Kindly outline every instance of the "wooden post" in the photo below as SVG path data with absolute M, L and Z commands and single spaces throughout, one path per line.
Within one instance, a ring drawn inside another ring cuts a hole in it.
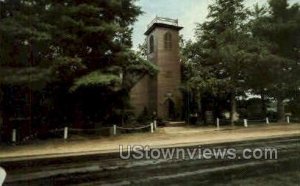
M 13 129 L 12 132 L 12 142 L 15 143 L 16 143 L 16 129 Z
M 244 126 L 247 127 L 248 127 L 248 124 L 247 119 L 244 119 Z
M 68 127 L 64 127 L 64 140 L 67 140 L 68 138 Z
M 291 117 L 287 116 L 287 123 L 290 123 L 290 118 Z
M 219 129 L 220 125 L 220 121 L 218 117 L 217 119 L 217 129 Z
M 115 136 L 117 134 L 117 130 L 116 125 L 113 125 L 113 135 Z
M 266 124 L 269 124 L 269 119 L 270 118 L 266 117 Z
M 153 123 L 150 123 L 151 133 L 155 132 L 153 130 Z
M 154 120 L 154 130 L 158 129 L 157 128 L 157 122 L 158 121 Z

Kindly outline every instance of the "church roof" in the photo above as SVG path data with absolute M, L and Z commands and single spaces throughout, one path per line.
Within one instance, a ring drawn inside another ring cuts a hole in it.
M 161 27 L 168 28 L 180 31 L 183 27 L 179 26 L 178 24 L 178 20 L 167 18 L 157 17 L 148 25 L 147 30 L 145 33 L 145 35 L 149 35 L 156 27 Z

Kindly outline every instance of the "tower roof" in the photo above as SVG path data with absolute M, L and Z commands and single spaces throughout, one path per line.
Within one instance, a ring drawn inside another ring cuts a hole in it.
M 173 19 L 160 17 L 156 17 L 155 19 L 151 21 L 151 22 L 147 27 L 147 32 L 146 30 L 145 35 L 149 35 L 155 28 L 156 27 L 161 27 L 168 28 L 180 31 L 183 27 L 179 26 L 178 23 L 178 19 Z

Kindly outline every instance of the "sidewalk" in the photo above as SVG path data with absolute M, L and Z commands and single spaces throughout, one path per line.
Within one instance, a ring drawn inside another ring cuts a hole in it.
M 227 142 L 231 142 L 247 140 L 262 139 L 275 137 L 296 136 L 300 136 L 300 124 L 269 124 L 271 125 L 253 126 L 249 126 L 248 128 L 240 127 L 229 127 L 218 129 L 211 127 L 172 127 L 160 128 L 153 133 L 142 133 L 123 135 L 112 137 L 93 139 L 86 139 L 65 141 L 61 139 L 42 141 L 30 145 L 12 146 L 0 146 L 0 162 L 5 161 L 40 158 L 47 157 L 54 157 L 73 156 L 85 154 L 92 154 L 112 152 L 118 152 L 119 148 L 119 145 L 127 146 L 128 145 L 148 145 L 153 148 L 156 147 L 168 147 L 185 146 L 209 144 Z

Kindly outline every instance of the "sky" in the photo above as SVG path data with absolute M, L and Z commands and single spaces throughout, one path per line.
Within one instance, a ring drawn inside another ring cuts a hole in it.
M 166 17 L 179 20 L 179 25 L 185 27 L 181 32 L 185 40 L 194 39 L 194 31 L 197 23 L 201 23 L 205 21 L 208 13 L 208 5 L 215 1 L 213 0 L 137 0 L 136 4 L 141 7 L 144 14 L 138 17 L 138 21 L 134 24 L 133 37 L 133 41 L 134 49 L 136 49 L 138 45 L 143 43 L 145 39 L 144 33 L 148 24 L 157 16 L 162 17 Z M 267 4 L 267 0 L 245 0 L 245 7 L 251 7 L 257 3 L 261 5 Z M 300 0 L 289 0 L 289 3 L 292 4 L 297 2 L 300 3 Z

